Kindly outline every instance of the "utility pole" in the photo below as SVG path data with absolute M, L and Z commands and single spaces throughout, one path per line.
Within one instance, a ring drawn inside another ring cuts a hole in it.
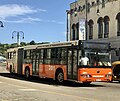
M 85 30 L 86 28 L 85 32 L 86 36 L 86 41 L 88 37 L 88 14 L 87 16 L 88 8 L 88 2 L 89 1 L 85 0 L 86 9 L 85 14 Z

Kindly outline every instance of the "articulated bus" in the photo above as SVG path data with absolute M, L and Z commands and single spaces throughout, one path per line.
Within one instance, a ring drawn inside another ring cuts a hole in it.
M 108 43 L 97 42 L 91 41 L 84 41 L 78 40 L 80 41 L 76 41 L 62 42 L 54 43 L 35 45 L 30 45 L 22 47 L 8 49 L 7 52 L 8 59 L 7 60 L 7 70 L 9 70 L 11 74 L 12 73 L 16 73 L 21 75 L 25 75 L 26 78 L 29 78 L 31 76 L 37 76 L 41 78 L 51 78 L 55 80 L 60 83 L 61 83 L 65 80 L 70 80 L 85 83 L 89 84 L 89 83 L 97 81 L 111 81 L 112 77 L 111 61 L 110 48 L 110 44 Z M 88 57 L 89 61 L 90 62 L 86 65 L 81 64 L 80 61 L 79 61 L 83 54 L 84 54 Z

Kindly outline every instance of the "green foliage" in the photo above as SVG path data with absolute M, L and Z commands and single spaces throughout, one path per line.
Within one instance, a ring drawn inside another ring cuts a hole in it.
M 7 44 L 1 44 L 0 42 L 0 55 L 5 56 L 6 54 L 7 49 L 12 48 L 18 47 L 17 43 Z M 22 47 L 28 45 L 33 45 L 42 44 L 46 44 L 50 42 L 46 42 L 36 43 L 35 42 L 33 39 L 32 41 L 28 43 L 22 42 L 21 42 L 19 47 Z
M 35 41 L 32 40 L 30 43 L 30 45 L 35 45 Z

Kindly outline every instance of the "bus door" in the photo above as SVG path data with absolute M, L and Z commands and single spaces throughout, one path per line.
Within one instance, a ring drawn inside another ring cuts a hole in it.
M 33 75 L 39 75 L 39 52 L 36 50 L 35 49 L 32 53 L 32 71 Z
M 22 74 L 22 70 L 23 58 L 23 48 L 19 49 L 18 48 L 18 52 L 17 56 L 18 54 L 17 58 L 18 56 L 17 61 L 17 72 L 18 74 Z
M 67 75 L 68 79 L 77 80 L 77 49 L 68 49 L 68 60 L 67 65 L 68 63 L 67 71 L 68 71 Z

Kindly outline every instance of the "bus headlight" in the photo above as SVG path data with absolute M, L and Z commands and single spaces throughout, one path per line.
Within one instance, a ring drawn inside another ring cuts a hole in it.
M 85 78 L 88 78 L 93 77 L 89 74 L 82 74 L 81 76 Z
M 112 72 L 110 72 L 104 76 L 107 78 L 112 76 Z
M 112 76 L 112 74 L 106 74 L 105 77 L 108 78 Z

